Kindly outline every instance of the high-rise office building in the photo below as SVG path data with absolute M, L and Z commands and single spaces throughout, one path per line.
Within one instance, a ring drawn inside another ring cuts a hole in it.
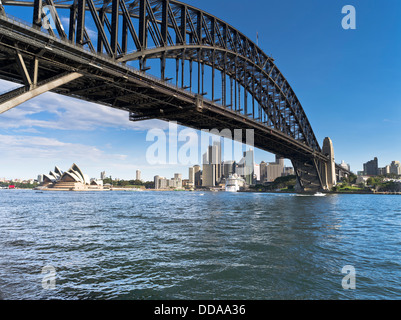
M 139 180 L 140 182 L 141 178 L 141 171 L 140 170 L 136 170 L 136 180 Z
M 238 164 L 237 172 L 236 173 L 244 178 L 246 184 L 250 185 L 254 184 L 254 153 L 253 149 L 248 149 L 250 150 L 243 152 L 243 157 Z
M 202 186 L 207 187 L 215 187 L 216 185 L 216 178 L 215 180 L 216 174 L 216 166 L 214 165 L 209 164 L 205 164 L 203 165 L 202 176 Z
M 390 174 L 390 165 L 388 165 L 386 166 L 378 169 L 378 174 L 381 175 L 385 175 Z
M 285 166 L 284 162 L 284 158 L 282 158 L 276 155 L 276 162 L 266 163 L 263 160 L 260 165 L 260 175 L 261 183 L 270 182 L 272 182 L 279 177 L 283 176 Z
M 171 179 L 172 182 L 170 186 L 177 188 L 182 188 L 182 174 L 178 173 L 175 173 L 174 176 L 175 177 Z
M 258 181 L 260 182 L 260 168 L 259 164 L 256 164 L 255 162 L 254 167 L 254 180 L 255 182 Z
M 374 159 L 363 164 L 364 172 L 365 175 L 370 176 L 375 176 L 379 174 L 378 165 L 378 159 L 376 156 Z
M 154 176 L 154 188 L 156 189 L 160 189 L 160 179 L 163 177 L 161 177 L 157 175 L 158 176 Z
M 229 161 L 224 161 L 222 165 L 222 177 L 226 178 L 227 179 L 231 174 L 235 173 L 235 166 L 234 168 L 235 162 L 231 160 Z
M 390 166 L 390 173 L 398 175 L 401 175 L 401 163 L 398 161 L 392 161 L 391 165 Z
M 168 179 L 167 179 L 163 177 L 159 180 L 159 189 L 168 189 L 169 186 Z
M 221 179 L 222 175 L 221 162 L 221 146 L 220 142 L 214 142 L 212 146 L 209 146 L 207 152 L 203 156 L 202 184 L 202 186 L 209 187 L 213 187 L 217 185 Z
M 196 187 L 198 187 L 202 186 L 202 174 L 201 167 L 198 165 L 196 165 L 192 168 L 194 168 L 195 184 Z
M 104 171 L 100 173 L 100 179 L 103 180 L 106 178 L 106 172 Z
M 221 180 L 222 176 L 222 153 L 221 142 L 219 141 L 214 141 L 213 146 L 213 152 L 215 152 L 214 156 L 213 154 L 213 159 L 214 163 L 216 166 L 216 180 L 217 182 Z
M 262 161 L 259 166 L 260 174 L 260 181 L 262 184 L 266 182 L 267 182 L 267 169 L 268 163 L 267 163 L 263 161 Z
M 189 174 L 188 185 L 193 187 L 194 185 L 195 187 L 195 171 L 194 167 L 190 167 L 189 170 Z

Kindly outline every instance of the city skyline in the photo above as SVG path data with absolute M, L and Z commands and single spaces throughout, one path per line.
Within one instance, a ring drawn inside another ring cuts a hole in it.
M 347 170 L 349 170 L 356 175 L 381 175 L 390 173 L 394 173 L 389 169 L 395 164 L 401 167 L 400 161 L 398 160 L 391 160 L 390 162 L 383 164 L 384 160 L 380 162 L 379 157 L 374 157 L 373 160 L 364 160 L 367 161 L 361 164 L 361 170 L 353 170 L 349 163 L 343 160 L 337 163 Z M 161 174 L 157 172 L 157 166 L 151 166 L 155 168 L 155 170 L 149 173 L 150 177 L 142 178 L 142 171 L 140 167 L 134 168 L 133 172 L 129 174 L 124 178 L 112 175 L 107 169 L 103 168 L 103 170 L 94 175 L 90 175 L 91 180 L 100 178 L 102 180 L 110 177 L 114 180 L 132 180 L 153 181 L 155 176 L 167 177 L 170 174 Z M 254 160 L 253 163 L 256 165 L 264 164 L 268 166 L 281 162 L 284 169 L 292 168 L 287 165 L 292 163 L 286 159 L 280 158 L 276 155 L 271 154 L 274 158 L 274 160 L 270 162 L 264 160 L 258 161 Z M 36 180 L 40 173 L 39 173 L 29 177 L 10 177 L 0 174 L 0 180 L 11 181 L 23 181 Z M 220 170 L 224 170 L 223 168 L 224 164 L 229 162 L 238 164 L 245 158 L 245 154 L 250 150 L 255 155 L 256 148 L 252 147 L 243 152 L 244 157 L 236 160 L 228 159 L 224 159 L 219 156 L 221 168 Z M 188 174 L 188 177 L 182 179 L 190 179 L 190 175 L 187 168 L 200 167 L 205 164 L 201 160 L 198 164 L 187 166 L 169 166 L 173 167 L 177 167 L 184 170 L 178 174 Z M 203 156 L 204 160 L 210 148 L 214 145 L 210 145 Z M 177 170 L 172 169 L 168 172 L 174 172 L 171 176 L 177 175 Z M 366 170 L 366 166 L 376 168 Z M 271 170 L 277 170 L 276 168 Z M 401 173 L 401 168 L 400 169 L 400 175 Z M 377 171 L 370 171 L 375 170 Z
M 254 1 L 260 8 L 257 19 L 243 21 L 242 16 L 249 9 L 234 10 L 236 2 L 223 0 L 217 3 L 209 0 L 202 2 L 203 9 L 238 27 L 246 35 L 254 39 L 259 33 L 259 46 L 276 59 L 276 63 L 293 87 L 303 106 L 321 146 L 325 137 L 333 139 L 336 162 L 344 161 L 350 165 L 353 172 L 361 171 L 366 161 L 378 156 L 380 168 L 401 158 L 401 147 L 396 138 L 401 122 L 401 99 L 399 89 L 401 80 L 397 70 L 401 69 L 401 63 L 397 58 L 401 52 L 401 44 L 395 40 L 401 29 L 401 23 L 398 18 L 394 18 L 401 8 L 399 3 L 381 3 L 369 1 L 359 1 L 355 3 L 358 21 L 356 30 L 342 30 L 341 25 L 341 3 L 322 3 L 315 1 L 288 4 L 278 1 Z M 160 121 L 128 122 L 128 113 L 50 93 L 38 97 L 0 116 L 0 177 L 23 179 L 33 178 L 55 164 L 64 167 L 75 161 L 91 176 L 98 177 L 100 172 L 105 171 L 110 175 L 122 179 L 134 179 L 136 170 L 141 170 L 143 179 L 151 182 L 155 171 L 164 176 L 170 176 L 179 171 L 187 173 L 185 165 L 148 165 L 144 156 L 150 143 L 146 141 L 146 131 L 155 128 L 168 129 L 168 124 Z M 273 162 L 275 156 L 255 148 L 255 159 L 258 164 L 262 161 Z M 18 86 L 12 83 L 0 81 L 0 91 L 5 91 Z M 375 78 L 392 79 L 384 83 L 371 80 L 372 61 L 374 61 Z M 262 19 L 270 9 L 277 13 L 267 19 Z M 185 1 L 195 6 L 201 6 L 197 1 Z M 377 18 L 384 15 L 389 18 L 384 20 Z M 28 12 L 26 21 L 30 19 Z

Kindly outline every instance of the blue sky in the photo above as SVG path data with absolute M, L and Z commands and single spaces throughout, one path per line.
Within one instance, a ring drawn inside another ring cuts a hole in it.
M 247 2 L 235 0 L 209 0 L 195 1 L 185 0 L 190 4 L 203 9 L 224 20 L 255 41 L 259 32 L 259 46 L 267 53 L 273 56 L 278 67 L 290 83 L 302 104 L 320 144 L 327 135 L 333 140 L 336 161 L 345 160 L 355 172 L 362 169 L 362 164 L 374 157 L 379 157 L 379 166 L 384 166 L 394 160 L 401 160 L 401 40 L 401 2 L 397 0 L 361 0 L 357 1 L 343 0 L 256 0 Z M 145 180 L 152 180 L 155 174 L 171 177 L 176 172 L 182 173 L 185 179 L 189 173 L 186 165 L 151 165 L 146 161 L 145 152 L 153 142 L 145 141 L 148 130 L 155 128 L 167 129 L 168 124 L 157 121 L 138 123 L 129 122 L 127 113 L 97 105 L 48 93 L 36 98 L 0 116 L 0 178 L 30 178 L 49 171 L 56 165 L 66 171 L 74 161 L 92 177 L 98 177 L 103 170 L 113 177 L 133 179 L 138 168 Z M 344 30 L 341 26 L 343 15 L 341 11 L 344 5 L 352 5 L 356 7 L 357 30 Z M 273 161 L 274 155 L 256 149 L 256 161 Z M 0 92 L 16 86 L 0 80 Z M 5 7 L 8 13 L 20 17 L 24 16 L 11 7 Z M 27 11 L 26 20 L 32 21 Z

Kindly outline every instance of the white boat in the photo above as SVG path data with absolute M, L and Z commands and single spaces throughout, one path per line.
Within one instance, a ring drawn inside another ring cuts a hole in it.
M 226 180 L 225 191 L 228 192 L 238 192 L 243 185 L 244 187 L 245 180 L 236 174 L 232 174 L 234 175 L 230 175 L 228 179 Z
M 319 192 L 318 192 L 313 195 L 315 196 L 326 196 L 326 194 Z

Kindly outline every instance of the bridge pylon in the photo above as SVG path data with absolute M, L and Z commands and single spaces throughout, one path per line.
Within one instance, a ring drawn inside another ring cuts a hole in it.
M 335 165 L 336 167 L 334 156 L 334 152 L 332 140 L 328 137 L 327 136 L 324 140 L 322 149 L 322 153 L 328 157 L 328 162 L 323 164 L 322 169 L 322 177 L 323 187 L 328 190 L 330 190 L 335 186 L 337 182 L 336 175 L 336 170 Z

